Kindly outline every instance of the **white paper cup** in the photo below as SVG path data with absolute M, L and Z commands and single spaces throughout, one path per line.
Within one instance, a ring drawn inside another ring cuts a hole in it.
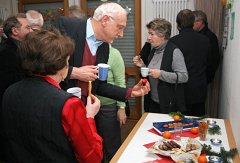
M 142 77 L 147 77 L 149 73 L 149 71 L 150 69 L 146 67 L 141 67 L 140 71 L 141 69 L 141 73 Z
M 81 97 L 81 88 L 77 87 L 74 87 L 67 89 L 67 92 L 74 95 L 75 96 L 79 97 L 80 99 Z
M 98 64 L 98 72 L 99 70 L 98 75 L 98 79 L 102 81 L 106 81 L 108 76 L 108 71 L 110 66 L 107 64 L 102 63 Z

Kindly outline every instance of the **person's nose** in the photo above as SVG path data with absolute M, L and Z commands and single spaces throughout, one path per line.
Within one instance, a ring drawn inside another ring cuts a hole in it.
M 123 37 L 124 33 L 123 29 L 122 32 L 121 30 L 118 34 L 118 37 Z
M 147 40 L 151 40 L 151 35 L 148 35 L 147 38 Z

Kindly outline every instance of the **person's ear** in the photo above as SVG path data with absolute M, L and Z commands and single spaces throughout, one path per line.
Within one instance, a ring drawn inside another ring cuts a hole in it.
M 104 15 L 101 20 L 102 24 L 105 25 L 106 25 L 108 21 L 111 21 L 109 20 L 110 18 L 110 17 L 106 15 Z
M 12 35 L 18 35 L 19 31 L 16 27 L 12 27 Z

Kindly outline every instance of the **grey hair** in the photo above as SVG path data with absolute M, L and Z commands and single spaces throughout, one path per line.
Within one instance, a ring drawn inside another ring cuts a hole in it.
M 193 13 L 195 17 L 195 21 L 198 20 L 202 20 L 204 24 L 208 24 L 207 17 L 207 16 L 204 12 L 200 10 L 195 10 L 197 11 L 193 11 Z
M 44 22 L 42 14 L 37 11 L 33 10 L 30 10 L 26 12 L 26 16 L 28 20 L 30 25 L 37 25 L 41 27 L 42 27 Z M 31 16 L 31 14 L 35 14 L 39 16 L 36 18 Z
M 69 7 L 69 11 L 70 17 L 74 17 L 80 19 L 84 19 L 85 17 L 85 15 L 80 6 L 76 5 L 73 5 Z
M 159 18 L 155 18 L 155 19 L 149 22 L 146 26 L 148 29 L 152 29 L 154 31 L 159 35 L 162 35 L 166 38 L 164 39 L 169 39 L 171 35 L 171 29 L 172 27 L 170 22 L 165 19 Z
M 97 7 L 94 13 L 93 17 L 95 20 L 99 20 L 105 15 L 112 17 L 113 17 L 119 14 L 126 14 L 127 16 L 127 13 L 125 9 L 123 8 L 118 4 L 113 2 L 108 2 L 110 3 L 104 3 Z

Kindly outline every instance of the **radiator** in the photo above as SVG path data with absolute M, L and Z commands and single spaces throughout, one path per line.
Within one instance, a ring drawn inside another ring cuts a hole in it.
M 178 34 L 177 26 L 176 21 L 176 17 L 179 11 L 183 9 L 186 9 L 187 7 L 188 0 L 152 0 L 153 6 L 153 14 L 154 18 L 163 18 L 169 21 L 172 25 L 172 32 L 171 36 Z

